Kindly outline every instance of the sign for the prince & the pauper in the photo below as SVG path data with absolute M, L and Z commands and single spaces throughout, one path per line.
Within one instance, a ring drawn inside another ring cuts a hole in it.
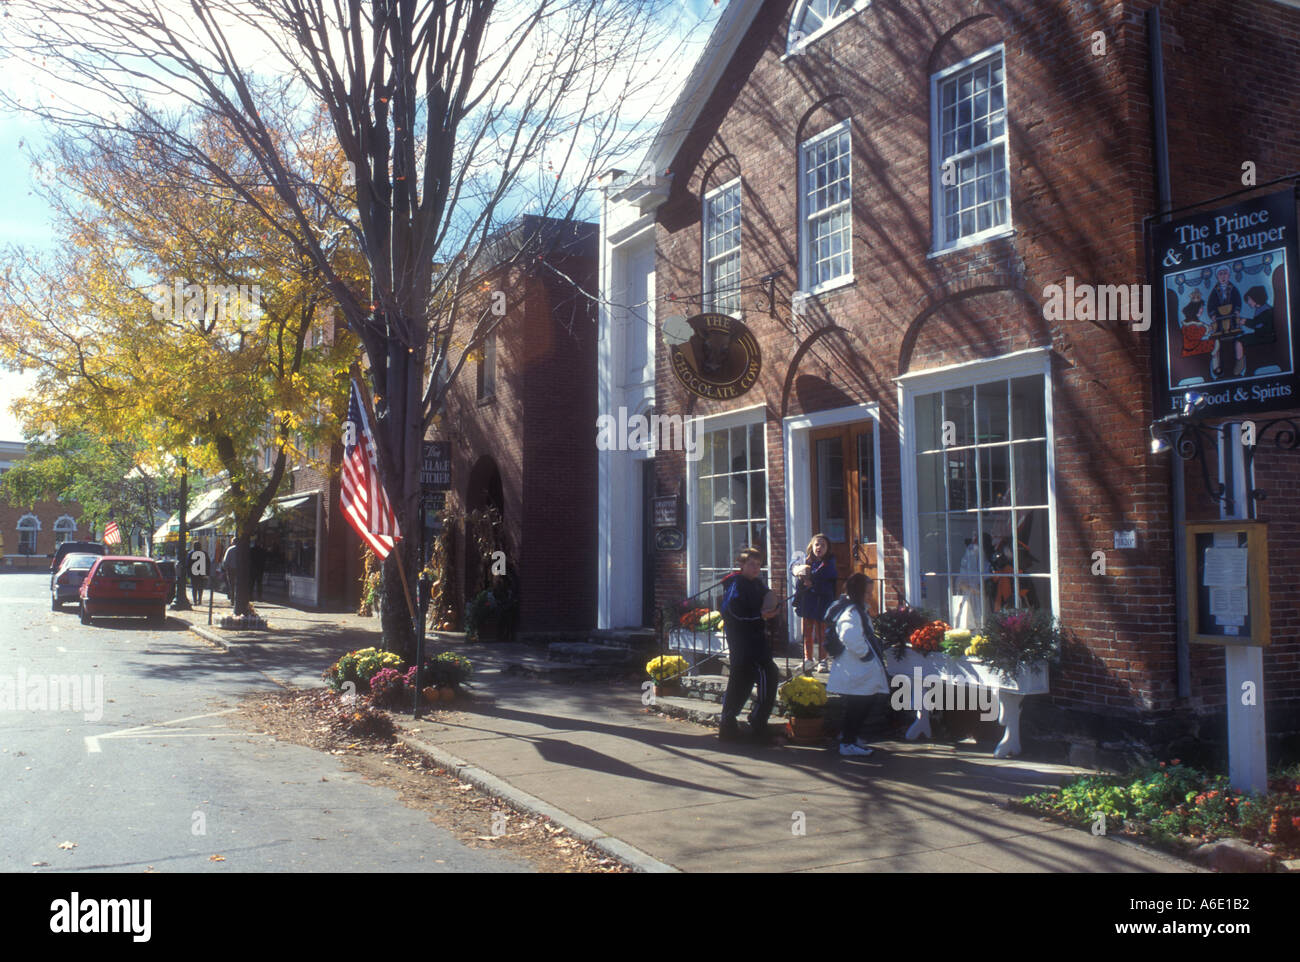
M 1182 408 L 1184 394 L 1194 390 L 1208 399 L 1204 412 L 1210 416 L 1270 411 L 1300 406 L 1300 383 L 1294 358 L 1295 320 L 1300 303 L 1292 278 L 1297 265 L 1296 196 L 1291 188 L 1154 225 L 1150 253 L 1154 308 L 1153 386 L 1157 416 Z

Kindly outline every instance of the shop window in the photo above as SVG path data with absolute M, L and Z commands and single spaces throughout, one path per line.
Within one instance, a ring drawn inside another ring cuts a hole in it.
M 800 257 L 802 289 L 814 292 L 851 278 L 851 159 L 849 122 L 844 121 L 801 145 L 799 167 L 801 191 Z
M 740 254 L 741 182 L 737 179 L 705 196 L 703 217 L 704 233 L 704 310 L 731 314 L 740 312 Z
M 914 394 L 911 408 L 916 500 L 914 565 L 919 563 L 919 603 L 956 627 L 976 628 L 990 611 L 1016 607 L 1052 609 L 1054 580 L 1052 541 L 1053 519 L 1050 436 L 1046 374 L 977 381 Z
M 964 246 L 1003 232 L 1010 226 L 1007 122 L 1003 49 L 999 46 L 990 52 L 936 74 L 932 79 L 934 155 L 935 251 Z
M 54 545 L 56 549 L 65 542 L 72 539 L 75 535 L 77 526 L 75 520 L 66 514 L 57 519 L 54 525 Z
M 37 553 L 37 536 L 40 529 L 40 522 L 34 515 L 28 514 L 19 519 L 17 524 L 18 536 L 18 553 L 22 555 L 33 555 Z
M 826 33 L 855 13 L 869 6 L 872 0 L 802 0 L 791 19 L 790 31 L 787 43 L 787 54 L 800 53 L 809 43 Z
M 728 427 L 701 433 L 699 441 L 703 448 L 703 456 L 697 463 L 694 482 L 697 494 L 696 503 L 697 590 L 703 590 L 716 583 L 736 567 L 736 558 L 742 548 L 752 546 L 763 552 L 766 564 L 768 545 L 767 510 L 767 481 L 765 457 L 765 424 L 759 422 Z M 721 594 L 717 590 L 708 601 L 709 605 L 720 601 Z

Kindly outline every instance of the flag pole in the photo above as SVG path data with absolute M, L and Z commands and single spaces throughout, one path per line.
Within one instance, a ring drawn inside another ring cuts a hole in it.
M 378 425 L 369 390 L 358 364 L 354 359 L 350 366 L 350 375 L 357 384 L 367 416 L 371 424 L 377 429 Z M 397 566 L 409 614 L 414 625 L 417 618 L 401 556 L 399 555 Z

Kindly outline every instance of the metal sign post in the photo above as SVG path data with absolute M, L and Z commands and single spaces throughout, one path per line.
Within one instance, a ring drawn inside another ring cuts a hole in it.
M 427 611 L 430 601 L 430 585 L 426 570 L 428 562 L 426 515 L 429 501 L 440 493 L 449 490 L 451 485 L 451 446 L 449 441 L 423 441 L 422 446 L 421 477 L 421 495 L 419 509 L 419 575 L 417 583 L 417 624 L 416 677 L 413 714 L 418 720 L 421 711 L 422 693 L 420 687 L 420 671 L 424 663 Z

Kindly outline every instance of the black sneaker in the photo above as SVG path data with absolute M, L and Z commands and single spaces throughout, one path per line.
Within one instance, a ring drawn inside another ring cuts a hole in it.
M 718 735 L 719 740 L 723 742 L 735 742 L 741 740 L 742 734 L 738 723 L 734 721 L 729 723 L 724 722 L 720 725 Z
M 756 727 L 751 724 L 750 738 L 754 743 L 762 745 L 771 746 L 779 744 L 778 733 L 766 724 Z

